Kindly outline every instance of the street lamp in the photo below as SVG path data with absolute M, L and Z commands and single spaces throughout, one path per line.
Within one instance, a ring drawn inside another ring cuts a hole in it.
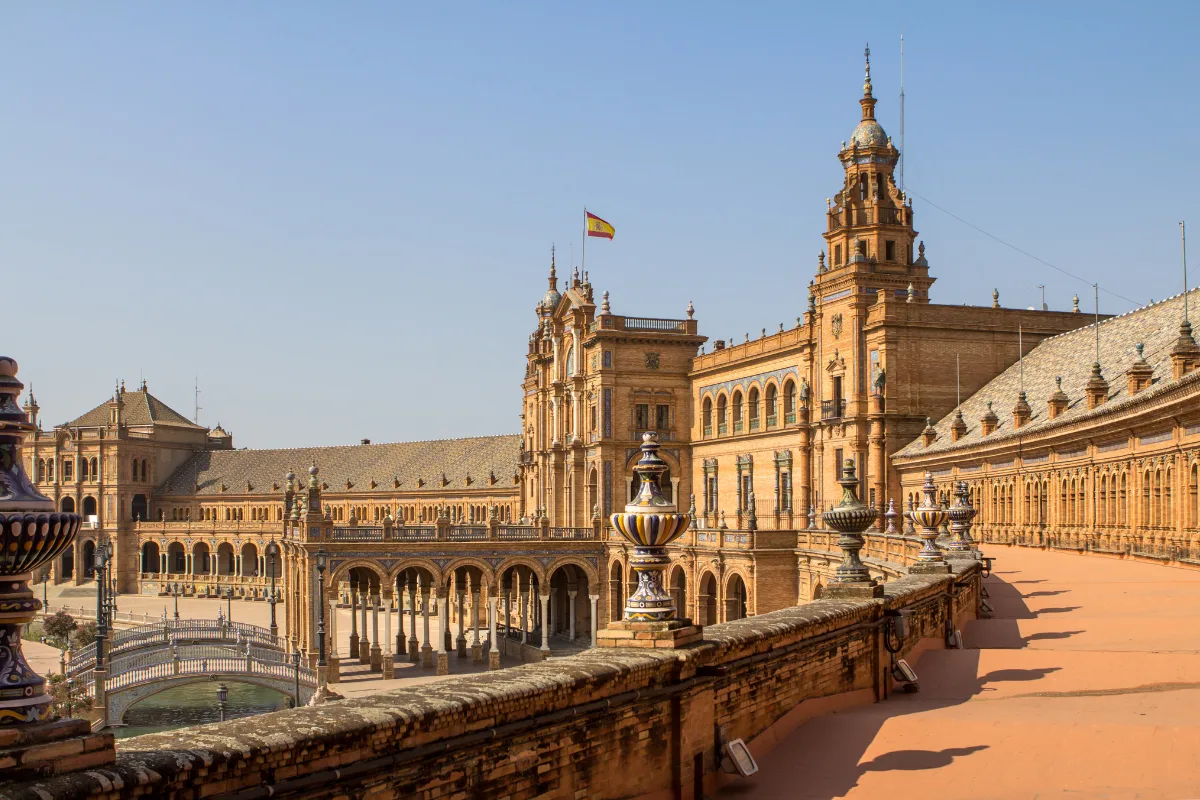
M 100 671 L 103 667 L 103 646 L 107 631 L 107 623 L 105 609 L 105 587 L 104 572 L 106 564 L 106 554 L 103 547 L 96 547 L 94 551 L 93 564 L 96 575 L 97 591 L 97 628 L 95 669 Z
M 219 684 L 216 692 L 219 714 L 219 721 L 224 722 L 226 718 L 226 704 L 228 696 L 228 691 L 226 686 L 223 683 Z
M 231 604 L 233 595 L 233 586 L 228 587 L 226 592 L 227 604 L 227 618 L 229 623 L 232 624 L 232 608 Z
M 327 566 L 328 554 L 322 546 L 316 553 L 316 564 L 318 575 L 318 667 L 323 668 L 327 666 L 326 661 L 325 620 L 323 575 Z
M 292 652 L 292 661 L 295 679 L 295 685 L 294 704 L 297 709 L 300 705 L 300 653 L 298 648 Z
M 173 586 L 174 610 L 174 618 L 177 622 L 179 619 L 179 610 L 178 606 L 179 592 L 179 583 L 174 581 Z
M 268 543 L 266 550 L 270 585 L 270 595 L 268 599 L 270 607 L 270 624 L 269 629 L 272 639 L 277 638 L 278 630 L 276 619 L 276 606 L 277 602 L 275 580 L 276 559 L 279 553 L 279 547 L 273 539 Z

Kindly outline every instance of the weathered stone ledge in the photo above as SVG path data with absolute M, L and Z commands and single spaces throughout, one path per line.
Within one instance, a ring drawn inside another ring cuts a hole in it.
M 880 622 L 886 608 L 923 607 L 905 645 L 910 648 L 923 636 L 941 636 L 955 582 L 979 573 L 975 561 L 954 561 L 955 574 L 905 577 L 885 584 L 884 598 L 868 600 L 824 600 L 707 628 L 702 642 L 679 650 L 592 649 L 573 656 L 316 706 L 123 740 L 115 765 L 0 789 L 0 800 L 67 800 L 71 798 L 194 797 L 239 794 L 250 798 L 260 786 L 293 787 L 297 797 L 325 797 L 321 788 L 354 765 L 382 759 L 388 766 L 353 776 L 356 783 L 383 797 L 404 797 L 419 791 L 436 798 L 471 785 L 474 797 L 568 795 L 587 787 L 590 797 L 618 797 L 691 781 L 692 755 L 675 752 L 664 741 L 681 741 L 714 769 L 714 723 L 728 727 L 730 736 L 754 737 L 804 699 L 874 687 L 877 697 L 887 692 L 887 676 L 880 674 Z M 396 755 L 432 747 L 414 766 Z M 639 770 L 622 770 L 614 760 L 643 762 Z M 763 656 L 774 660 L 771 671 L 757 668 Z M 674 703 L 689 703 L 690 713 L 681 716 Z M 306 777 L 314 782 L 306 788 L 288 782 Z M 515 790 L 509 776 L 526 775 Z M 512 725 L 545 719 L 551 724 Z

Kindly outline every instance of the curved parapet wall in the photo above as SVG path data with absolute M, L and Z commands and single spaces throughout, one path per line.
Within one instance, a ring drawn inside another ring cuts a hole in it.
M 974 616 L 979 600 L 980 565 L 975 560 L 958 560 L 952 574 L 903 577 L 887 583 L 883 599 L 825 600 L 706 628 L 701 643 L 676 650 L 594 649 L 574 656 L 323 705 L 123 740 L 116 765 L 0 789 L 0 800 L 218 796 L 234 798 L 359 796 L 441 798 L 463 793 L 476 798 L 576 797 L 615 798 L 661 792 L 670 796 L 692 796 L 697 778 L 713 790 L 718 769 L 716 736 L 768 741 L 815 712 L 883 699 L 890 691 L 884 622 L 886 609 L 908 609 L 908 635 L 901 650 L 942 645 L 947 626 Z

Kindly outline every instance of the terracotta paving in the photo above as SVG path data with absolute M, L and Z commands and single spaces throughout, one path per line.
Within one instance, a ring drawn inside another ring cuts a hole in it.
M 920 693 L 895 695 L 887 701 L 813 719 L 795 730 L 759 761 L 760 774 L 722 789 L 721 797 L 786 798 L 1070 798 L 1076 800 L 1139 798 L 1200 798 L 1200 571 L 1019 548 L 991 547 L 997 571 L 985 581 L 995 610 L 993 618 L 969 623 L 964 633 L 966 649 L 929 651 L 914 664 L 920 679 Z

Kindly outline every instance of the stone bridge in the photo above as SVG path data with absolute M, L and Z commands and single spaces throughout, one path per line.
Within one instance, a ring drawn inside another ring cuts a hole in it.
M 230 623 L 224 620 L 168 620 L 115 633 L 106 648 L 104 678 L 98 681 L 95 672 L 95 644 L 83 649 L 67 663 L 67 673 L 81 694 L 91 698 L 95 711 L 94 730 L 122 724 L 125 712 L 138 702 L 167 689 L 194 682 L 226 680 L 253 684 L 276 690 L 299 705 L 308 701 L 318 685 L 316 672 L 307 665 L 294 663 L 284 648 L 282 639 L 272 636 L 267 629 L 243 623 Z

